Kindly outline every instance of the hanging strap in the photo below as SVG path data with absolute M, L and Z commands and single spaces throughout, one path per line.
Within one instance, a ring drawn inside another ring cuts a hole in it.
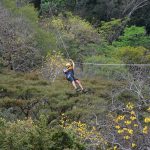
M 62 43 L 64 49 L 66 53 L 68 59 L 70 59 L 70 57 L 69 53 L 67 49 L 64 41 L 58 28 L 56 28 L 57 34 L 59 37 Z M 54 19 L 54 15 L 51 7 L 49 6 L 50 13 L 52 14 L 52 18 Z

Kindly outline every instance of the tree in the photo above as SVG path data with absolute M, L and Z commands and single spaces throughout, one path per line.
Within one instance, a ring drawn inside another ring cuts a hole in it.
M 1 43 L 0 44 L 1 48 L 0 49 L 0 54 L 3 60 L 4 67 L 8 67 L 14 70 L 21 71 L 30 71 L 35 68 L 39 65 L 41 65 L 42 60 L 42 56 L 44 56 L 56 46 L 55 38 L 53 32 L 48 32 L 39 26 L 38 21 L 38 16 L 37 12 L 32 5 L 22 5 L 18 7 L 16 7 L 16 2 L 17 1 L 13 0 L 11 2 L 6 0 L 7 1 L 3 1 L 0 5 L 1 12 L 0 16 L 3 21 L 0 24 Z M 10 9 L 9 10 L 9 11 L 6 9 L 2 7 L 4 6 Z
M 35 33 L 34 31 L 29 24 L 28 24 L 24 17 L 18 15 L 17 17 L 12 17 L 11 13 L 5 9 L 0 5 L 0 9 L 1 13 L 0 16 L 2 21 L 0 23 L 1 44 L 0 47 L 1 45 L 0 51 L 1 49 L 1 57 L 3 58 L 4 66 L 8 67 L 13 70 L 22 71 L 28 71 L 34 68 L 37 64 L 38 62 L 40 65 L 40 55 L 38 50 L 34 48 L 32 42 L 34 41 L 34 37 Z
M 65 62 L 61 54 L 60 53 L 56 53 L 56 52 L 52 54 L 48 53 L 43 63 L 43 65 L 41 71 L 43 77 L 51 82 L 54 82 L 57 76 L 59 75 L 63 68 L 63 66 Z
M 68 57 L 68 51 L 72 58 L 77 60 L 79 61 L 83 61 L 84 57 L 88 55 L 90 53 L 97 53 L 94 48 L 92 48 L 90 47 L 94 47 L 99 46 L 97 45 L 101 43 L 101 36 L 97 33 L 96 29 L 92 27 L 92 25 L 88 22 L 84 20 L 83 21 L 80 17 L 72 15 L 72 13 L 67 13 L 63 14 L 58 15 L 60 16 L 54 17 L 46 22 L 48 28 L 53 28 L 57 37 L 58 48 L 64 53 L 64 56 Z
M 139 11 L 135 11 L 135 12 L 131 17 L 131 21 L 130 19 L 129 25 L 131 25 L 144 26 L 145 27 L 148 34 L 150 34 L 150 12 L 149 5 L 145 6 L 145 7 L 138 10 Z
M 150 40 L 149 36 L 146 35 L 146 31 L 144 27 L 130 26 L 132 27 L 126 27 L 122 36 L 119 37 L 118 40 L 113 42 L 113 45 L 117 47 L 128 46 L 142 46 L 148 49 L 150 48 Z
M 122 8 L 123 8 L 122 11 L 123 9 L 122 14 L 124 16 L 130 18 L 133 13 L 137 10 L 147 5 L 148 5 L 149 1 L 147 0 L 127 0 L 123 1 L 124 3 L 124 4 Z
M 118 30 L 120 30 L 122 28 L 122 24 L 126 21 L 119 19 L 112 19 L 111 21 L 107 22 L 101 22 L 101 26 L 99 27 L 98 31 L 102 37 L 103 37 L 106 42 L 111 43 L 117 38 L 114 36 Z
M 40 14 L 44 16 L 53 16 L 55 13 L 55 15 L 59 13 L 59 12 L 63 10 L 66 5 L 66 0 L 41 0 Z
M 109 16 L 109 20 L 114 17 L 115 18 L 119 18 L 123 20 L 120 26 L 116 31 L 116 32 L 111 35 L 112 39 L 115 40 L 118 38 L 128 23 L 131 17 L 134 13 L 136 11 L 139 9 L 144 7 L 149 4 L 149 1 L 147 0 L 124 0 L 126 1 L 122 0 L 124 1 L 112 1 L 106 2 L 108 1 L 104 2 L 107 4 L 104 6 L 103 7 L 105 13 L 105 9 L 107 10 L 106 15 L 107 16 Z

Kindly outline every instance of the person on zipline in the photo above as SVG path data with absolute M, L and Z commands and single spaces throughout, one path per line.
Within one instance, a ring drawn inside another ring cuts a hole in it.
M 66 78 L 67 80 L 71 82 L 74 88 L 77 92 L 80 91 L 80 89 L 76 86 L 78 85 L 81 89 L 83 91 L 84 91 L 83 87 L 80 81 L 74 77 L 74 73 L 75 63 L 74 64 L 73 60 L 70 59 L 70 62 L 66 63 L 66 67 L 67 68 L 63 69 L 64 74 L 65 72 Z

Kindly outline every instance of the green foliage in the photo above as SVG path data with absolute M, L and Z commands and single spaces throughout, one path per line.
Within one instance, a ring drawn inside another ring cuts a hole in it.
M 120 62 L 119 58 L 118 60 L 114 58 L 108 57 L 103 56 L 105 55 L 102 55 L 98 56 L 94 56 L 87 58 L 87 60 L 85 61 L 90 62 L 104 64 L 115 64 L 120 63 Z
M 8 8 L 12 8 L 14 11 L 16 7 L 15 3 L 16 4 L 14 1 L 15 0 L 2 0 L 2 4 L 6 7 Z
M 37 12 L 33 7 L 32 5 L 25 5 L 24 7 L 20 8 L 20 13 L 24 14 L 25 17 L 31 21 L 31 22 L 36 23 L 38 22 L 38 16 Z
M 3 67 L 4 67 L 3 64 L 3 60 L 1 56 L 1 53 L 0 55 L 0 74 Z M 1 49 L 0 51 L 1 52 Z
M 21 90 L 17 92 L 19 93 L 16 93 L 18 96 L 17 95 L 18 99 L 23 99 L 27 100 L 32 98 L 33 97 L 38 97 L 38 96 L 40 92 L 38 89 L 34 88 L 28 88 L 26 89 L 19 89 Z
M 72 14 L 68 12 L 68 13 L 64 14 L 67 16 L 62 16 L 64 15 L 60 14 L 59 17 L 56 17 L 52 19 L 52 23 L 51 21 L 53 27 L 57 27 L 58 29 L 63 31 L 64 33 L 65 31 L 65 35 L 63 35 L 67 38 L 69 38 L 73 40 L 77 40 L 78 43 L 79 41 L 81 45 L 81 42 L 94 42 L 99 41 L 98 37 L 99 39 L 97 32 L 96 34 L 96 30 L 92 27 L 90 23 L 86 21 L 81 19 L 81 18 L 77 16 L 73 16 Z
M 84 150 L 85 150 L 85 147 L 84 146 L 74 134 L 72 131 L 72 133 L 68 133 L 64 130 L 62 128 L 58 128 L 58 130 L 55 130 L 52 135 L 53 145 L 51 148 L 53 150 L 55 149 L 56 150 L 69 149 Z
M 12 12 L 17 15 L 23 15 L 27 19 L 34 24 L 38 21 L 38 16 L 37 18 L 38 14 L 36 10 L 35 10 L 33 6 L 28 4 L 29 5 L 25 5 L 21 7 L 18 7 L 17 9 L 17 4 L 15 0 L 2 0 L 2 4 L 6 7 L 11 9 Z
M 21 71 L 29 71 L 32 69 L 36 68 L 41 65 L 42 57 L 42 56 L 46 55 L 48 51 L 52 51 L 56 46 L 56 41 L 53 32 L 48 32 L 41 28 L 38 23 L 39 20 L 37 12 L 32 5 L 24 5 L 17 8 L 16 5 L 16 0 L 10 0 L 11 6 L 7 0 L 2 3 L 5 7 L 9 8 L 9 10 L 10 11 L 6 10 L 2 12 L 8 11 L 7 15 L 3 14 L 4 13 L 1 14 L 4 20 L 5 21 L 1 22 L 3 27 L 2 30 L 2 46 L 4 50 L 0 50 L 2 51 L 3 65 L 8 66 L 12 69 L 14 70 Z M 11 29 L 11 35 L 7 36 L 7 34 L 3 34 L 3 32 L 7 32 L 9 35 Z M 9 21 L 9 27 L 5 25 L 8 24 L 8 19 Z M 12 49 L 15 49 L 15 52 L 11 52 Z M 9 13 L 13 13 L 12 14 L 10 18 Z M 5 39 L 7 38 L 7 42 Z M 10 27 L 13 26 L 13 28 Z M 5 8 L 0 8 L 3 9 Z
M 40 114 L 44 114 L 49 117 L 49 121 L 53 121 L 55 122 L 59 115 L 63 112 L 68 113 L 72 119 L 76 118 L 77 119 L 81 118 L 84 119 L 86 114 L 87 116 L 87 121 L 90 121 L 87 114 L 88 114 L 91 115 L 92 111 L 91 107 L 99 106 L 108 102 L 109 101 L 109 97 L 107 93 L 113 83 L 106 80 L 100 79 L 95 83 L 92 78 L 88 78 L 88 80 L 83 80 L 82 82 L 85 87 L 92 88 L 88 95 L 85 94 L 77 95 L 73 90 L 66 80 L 61 77 L 57 78 L 54 83 L 50 83 L 40 78 L 35 80 L 34 78 L 30 77 L 31 73 L 21 74 L 16 74 L 13 72 L 3 72 L 0 77 L 1 88 L 0 89 L 0 104 L 1 116 L 2 116 L 9 120 L 23 119 L 26 116 L 30 116 L 36 118 L 40 116 Z M 105 111 L 105 109 L 100 109 L 102 110 L 97 110 L 97 113 L 101 113 Z M 96 72 L 95 68 L 91 67 L 91 72 Z M 85 76 L 88 75 L 90 76 L 90 72 L 87 71 Z M 97 72 L 99 71 L 99 75 L 103 73 L 98 69 Z M 94 89 L 94 95 L 92 94 Z
M 53 51 L 54 48 L 55 50 L 56 44 L 56 40 L 55 35 L 52 31 L 50 32 L 44 31 L 43 29 L 39 28 L 38 27 L 34 36 L 35 40 L 34 39 L 35 44 L 34 42 L 36 48 L 38 48 L 42 55 L 45 56 L 46 56 L 47 53 Z
M 74 0 L 42 0 L 42 3 L 41 8 L 43 13 L 46 14 L 48 13 L 48 8 L 50 5 L 53 10 L 53 12 L 58 13 L 61 11 L 67 11 L 68 9 L 72 11 L 72 12 L 81 16 L 92 23 L 92 24 L 96 25 L 96 26 L 100 24 L 100 21 L 110 21 L 112 17 L 113 18 L 122 18 L 128 15 L 129 12 L 133 11 L 131 19 L 130 24 L 135 25 L 135 24 L 139 26 L 146 26 L 148 33 L 150 29 L 150 17 L 149 5 L 144 5 L 143 9 L 142 7 L 140 7 L 137 12 L 135 8 L 137 1 L 133 1 L 133 3 L 129 0 L 122 0 L 116 1 L 118 0 L 113 1 L 107 0 L 89 1 L 81 0 L 80 1 Z M 41 3 L 38 1 L 33 1 L 33 3 L 38 4 L 38 7 Z M 130 9 L 126 9 L 124 8 L 128 8 L 129 4 L 130 5 Z
M 91 63 L 90 62 L 98 64 L 103 64 L 100 66 L 94 66 L 90 67 L 90 66 L 85 67 L 85 72 L 87 72 L 87 74 L 92 74 L 94 77 L 95 75 L 98 76 L 100 75 L 107 78 L 113 78 L 117 77 L 117 73 L 118 75 L 124 72 L 125 74 L 126 70 L 124 67 L 120 66 L 115 66 L 115 64 L 120 64 L 121 62 L 119 58 L 107 57 L 103 55 L 99 55 L 101 56 L 95 56 L 89 57 L 86 59 L 86 63 L 87 62 Z M 109 65 L 106 65 L 107 64 Z
M 57 11 L 59 11 L 63 9 L 65 7 L 66 3 L 67 0 L 41 0 L 40 13 L 40 14 L 44 16 L 51 15 L 53 15 L 50 13 L 57 13 Z
M 53 14 L 55 15 L 61 12 L 64 12 L 64 10 L 73 9 L 76 4 L 76 0 L 68 0 L 70 1 L 66 0 L 41 0 L 40 7 L 40 15 L 45 16 L 51 15 L 50 16 Z
M 93 47 L 98 47 L 98 44 L 100 44 L 100 37 L 96 30 L 94 29 L 90 23 L 84 20 L 77 16 L 75 16 L 68 12 L 64 13 L 66 14 L 61 14 L 57 17 L 52 18 L 47 24 L 50 26 L 52 26 L 56 31 L 56 36 L 58 37 L 59 47 L 63 52 L 66 57 L 66 52 L 63 50 L 65 49 L 66 48 L 72 58 L 79 60 L 83 60 L 83 57 L 88 55 L 88 54 L 93 52 L 93 48 L 95 52 L 95 48 Z M 59 33 L 59 35 L 57 31 L 61 32 Z M 64 49 L 64 45 L 66 46 L 65 47 Z M 63 44 L 64 41 L 65 44 L 64 44 Z M 63 41 L 62 43 L 62 39 Z
M 0 118 L 0 119 L 0 149 L 2 149 L 4 145 L 3 143 L 5 142 L 5 136 L 6 138 L 5 134 L 6 122 L 6 120 L 2 118 Z
M 43 0 L 41 7 L 42 13 L 49 13 L 49 8 L 53 7 L 55 16 L 49 19 L 38 18 L 38 15 L 32 5 L 24 5 L 16 7 L 15 0 L 3 0 L 3 5 L 8 8 L 11 14 L 10 17 L 4 19 L 5 24 L 0 24 L 1 29 L 6 26 L 3 31 L 13 31 L 12 36 L 4 36 L 2 43 L 8 41 L 7 45 L 3 45 L 5 54 L 9 53 L 8 58 L 11 58 L 10 62 L 14 68 L 19 68 L 18 66 L 25 68 L 33 68 L 37 65 L 41 65 L 42 56 L 47 55 L 46 60 L 43 64 L 49 66 L 50 71 L 44 73 L 49 77 L 50 74 L 56 78 L 55 74 L 58 74 L 62 69 L 64 60 L 60 53 L 51 55 L 54 50 L 61 50 L 65 57 L 66 54 L 65 47 L 69 52 L 70 56 L 78 61 L 90 63 L 99 63 L 96 65 L 83 66 L 83 72 L 77 67 L 77 74 L 84 77 L 83 82 L 84 87 L 89 87 L 88 92 L 83 94 L 79 94 L 72 91 L 65 80 L 60 76 L 54 83 L 50 83 L 42 79 L 37 73 L 42 71 L 21 74 L 17 74 L 13 72 L 5 71 L 1 71 L 0 80 L 0 116 L 6 119 L 0 118 L 0 149 L 25 150 L 32 149 L 41 150 L 61 150 L 65 149 L 84 150 L 85 146 L 80 140 L 74 132 L 65 130 L 59 126 L 59 119 L 62 113 L 69 115 L 72 120 L 81 120 L 89 124 L 95 124 L 95 118 L 101 117 L 103 122 L 105 114 L 109 117 L 108 110 L 113 102 L 114 104 L 113 109 L 122 109 L 120 103 L 128 101 L 137 101 L 139 97 L 131 93 L 124 91 L 120 93 L 121 86 L 125 87 L 125 75 L 131 73 L 124 67 L 112 64 L 127 63 L 150 63 L 150 56 L 149 52 L 145 47 L 149 47 L 149 37 L 147 36 L 144 28 L 135 26 L 127 27 L 124 31 L 124 35 L 119 37 L 118 41 L 113 43 L 116 47 L 108 44 L 114 40 L 114 36 L 118 30 L 122 29 L 122 24 L 128 20 L 113 19 L 109 22 L 103 22 L 97 31 L 90 23 L 83 19 L 68 12 L 58 15 L 58 10 L 65 5 L 66 1 L 60 0 Z M 114 131 L 114 127 L 109 130 L 105 129 L 101 130 L 104 132 L 108 131 L 108 139 L 110 139 L 110 133 Z M 148 98 L 149 90 L 146 84 L 144 91 L 145 92 L 144 97 Z M 7 56 L 2 53 L 4 50 L 0 49 L 0 56 Z M 83 4 L 87 3 L 84 1 L 79 1 Z M 13 54 L 11 49 L 16 49 Z M 114 10 L 118 13 L 118 7 Z M 132 47 L 141 45 L 144 47 Z M 119 101 L 113 101 L 116 97 Z M 0 64 L 4 61 L 0 59 Z M 119 76 L 123 74 L 123 79 Z M 105 4 L 110 3 L 106 0 Z M 141 102 L 137 103 L 139 107 Z M 21 19 L 21 22 L 16 21 Z M 118 106 L 115 107 L 116 102 Z M 107 67 L 105 64 L 109 64 Z M 107 138 L 107 135 L 103 135 Z M 25 71 L 29 69 L 24 69 Z M 34 119 L 33 121 L 30 117 Z
M 121 28 L 122 24 L 122 20 L 120 19 L 112 19 L 111 21 L 107 22 L 102 21 L 101 24 L 101 25 L 98 30 L 98 31 L 105 41 L 110 42 L 111 42 L 115 39 L 113 39 L 114 37 L 113 36 L 117 31 L 118 30 Z
M 6 122 L 4 119 L 0 118 L 0 148 L 3 149 L 13 149 L 18 150 L 16 149 L 27 150 L 35 149 L 38 150 L 42 149 L 45 150 L 61 150 L 67 148 L 80 150 L 82 149 L 78 147 L 82 145 L 79 141 L 74 141 L 75 135 L 74 136 L 74 137 L 71 136 L 61 128 L 49 128 L 47 123 L 47 119 L 43 116 L 41 116 L 39 121 L 37 122 L 32 122 L 34 121 L 30 118 L 29 118 L 25 120 L 18 120 L 14 122 Z
M 118 50 L 117 55 L 124 63 L 131 64 L 129 63 L 134 64 L 148 63 L 150 62 L 150 58 L 148 52 L 149 51 L 145 48 L 140 46 L 141 47 L 137 47 L 125 46 L 127 47 L 123 47 Z
M 150 46 L 150 37 L 146 35 L 146 31 L 144 27 L 130 26 L 132 27 L 126 27 L 124 31 L 124 34 L 122 36 L 121 35 L 117 41 L 113 42 L 113 45 L 118 47 L 127 46 L 143 46 L 147 48 L 149 48 Z
M 44 60 L 43 65 L 41 70 L 43 77 L 51 82 L 54 82 L 57 76 L 60 75 L 60 70 L 62 70 L 64 66 L 65 62 L 64 58 L 63 58 L 61 53 L 57 52 L 58 53 L 54 52 L 53 53 L 53 54 L 48 53 Z

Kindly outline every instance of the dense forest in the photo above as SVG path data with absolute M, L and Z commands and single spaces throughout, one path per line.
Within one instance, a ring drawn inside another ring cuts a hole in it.
M 56 8 L 60 11 L 66 12 L 64 11 L 70 11 L 74 13 L 72 14 L 76 14 L 85 19 L 91 22 L 94 26 L 99 27 L 97 26 L 101 25 L 101 21 L 109 21 L 113 18 L 120 19 L 127 17 L 131 18 L 131 19 L 128 24 L 130 25 L 145 26 L 148 34 L 150 30 L 150 25 L 149 4 L 148 6 L 149 1 L 147 0 L 136 0 L 138 1 L 132 0 L 84 0 L 77 0 L 79 1 L 73 0 L 58 0 L 54 1 L 46 0 L 33 0 L 32 3 L 34 3 L 35 7 L 39 9 L 43 12 L 43 10 L 47 12 L 48 4 L 51 8 L 53 6 L 56 12 Z
M 150 44 L 150 0 L 1 0 L 0 3 L 0 150 L 150 150 Z M 63 72 L 70 59 L 74 61 L 75 65 L 75 76 L 80 79 L 85 91 L 75 91 L 70 82 L 67 81 Z

